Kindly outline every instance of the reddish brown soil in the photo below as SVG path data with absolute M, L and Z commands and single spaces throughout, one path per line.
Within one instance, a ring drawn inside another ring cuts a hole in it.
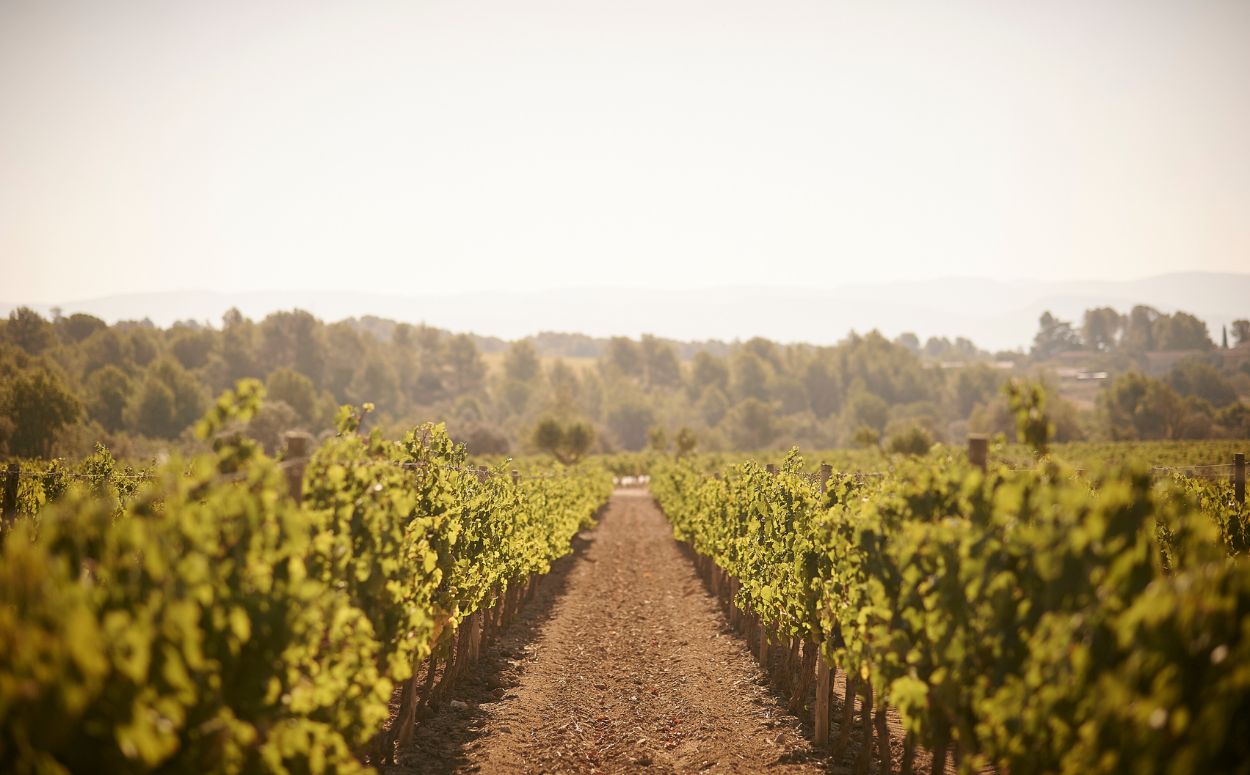
M 856 728 L 849 749 L 834 757 L 814 750 L 800 720 L 787 712 L 781 692 L 771 688 L 743 638 L 728 627 L 726 618 L 671 535 L 671 529 L 645 490 L 618 490 L 596 529 L 579 537 L 574 554 L 558 562 L 514 624 L 483 652 L 483 659 L 452 693 L 440 713 L 423 721 L 389 773 L 535 773 L 628 772 L 787 773 L 848 772 L 859 746 Z

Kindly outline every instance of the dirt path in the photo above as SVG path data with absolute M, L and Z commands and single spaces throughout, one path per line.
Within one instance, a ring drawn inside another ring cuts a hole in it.
M 799 723 L 773 694 L 742 640 L 734 634 L 671 536 L 671 529 L 645 492 L 617 491 L 597 530 L 585 535 L 575 555 L 562 561 L 545 580 L 542 591 L 470 679 L 453 695 L 453 706 L 423 724 L 391 773 L 462 772 L 750 772 L 813 773 L 826 769 L 803 735 Z

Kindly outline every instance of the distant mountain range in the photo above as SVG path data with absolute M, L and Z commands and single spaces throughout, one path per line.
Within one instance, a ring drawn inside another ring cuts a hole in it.
M 877 329 L 891 338 L 908 330 L 920 336 L 968 337 L 984 350 L 1028 348 L 1043 310 L 1078 323 L 1084 309 L 1109 305 L 1123 312 L 1140 303 L 1168 312 L 1184 310 L 1204 320 L 1218 343 L 1221 327 L 1238 318 L 1250 318 L 1250 274 L 1191 273 L 1170 274 L 1129 281 L 1071 282 L 1009 282 L 955 277 L 937 280 L 845 286 L 831 289 L 734 287 L 679 290 L 602 287 L 411 296 L 347 292 L 274 291 L 234 293 L 183 291 L 127 294 L 31 307 L 47 315 L 56 306 L 65 314 L 84 311 L 108 321 L 149 319 L 162 327 L 182 319 L 219 324 L 222 314 L 232 306 L 255 319 L 277 310 L 300 308 L 328 321 L 369 315 L 512 340 L 543 331 L 575 332 L 595 337 L 649 333 L 675 340 L 732 340 L 761 336 L 784 342 L 834 343 L 850 332 Z M 0 303 L 0 313 L 5 315 L 20 303 Z

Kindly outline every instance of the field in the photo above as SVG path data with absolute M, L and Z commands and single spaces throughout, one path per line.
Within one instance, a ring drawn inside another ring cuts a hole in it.
M 394 441 L 358 433 L 360 414 L 342 413 L 339 436 L 309 450 L 295 437 L 281 463 L 223 428 L 255 409 L 260 390 L 245 383 L 218 403 L 198 429 L 216 452 L 139 469 L 119 465 L 103 450 L 80 462 L 24 461 L 0 543 L 0 763 L 4 771 L 350 771 L 372 768 L 395 772 L 843 771 L 1242 772 L 1250 761 L 1250 516 L 1232 473 L 1239 442 L 1051 445 L 1044 457 L 1024 446 L 992 445 L 984 472 L 959 450 L 939 446 L 919 457 L 842 450 L 758 456 L 633 454 L 591 459 L 571 469 L 537 457 L 481 466 L 433 425 Z M 651 484 L 610 492 L 612 475 L 644 474 Z

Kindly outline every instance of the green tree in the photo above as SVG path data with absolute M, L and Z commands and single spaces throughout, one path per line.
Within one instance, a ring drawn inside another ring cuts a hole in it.
M 776 438 L 778 431 L 773 411 L 769 405 L 756 398 L 747 398 L 735 406 L 724 420 L 730 438 L 736 449 L 743 451 L 761 450 Z
M 236 384 L 240 379 L 261 377 L 262 372 L 258 359 L 256 341 L 256 326 L 237 309 L 233 308 L 225 313 L 222 320 L 222 329 L 219 342 L 219 353 L 215 356 L 214 367 L 214 391 L 219 392 Z
M 842 419 L 844 427 L 851 429 L 857 429 L 861 427 L 869 427 L 879 434 L 883 431 L 889 418 L 889 404 L 879 396 L 862 388 L 853 391 L 844 407 Z
M 83 365 L 83 373 L 88 375 L 96 370 L 110 365 L 133 373 L 134 365 L 124 341 L 117 331 L 111 328 L 95 331 L 86 337 L 78 347 Z
M 541 362 L 539 356 L 532 343 L 526 340 L 522 340 L 513 343 L 506 352 L 504 358 L 504 374 L 506 379 L 523 383 L 533 382 L 541 374 Z
M 881 434 L 879 430 L 865 425 L 857 427 L 851 437 L 856 447 L 864 448 L 870 448 L 880 445 Z
M 371 402 L 382 409 L 392 412 L 399 410 L 399 379 L 390 362 L 376 353 L 368 357 L 362 367 L 355 375 L 348 389 L 349 396 L 357 403 Z
M 594 432 L 592 427 L 584 421 L 562 422 L 555 418 L 549 417 L 540 420 L 531 433 L 531 438 L 535 447 L 554 456 L 557 460 L 567 465 L 573 465 L 588 452 L 594 441 Z
M 131 380 L 119 367 L 108 365 L 91 373 L 86 382 L 88 415 L 108 431 L 115 432 L 124 428 L 124 412 L 133 388 Z
M 626 402 L 611 409 L 607 415 L 607 424 L 623 448 L 632 451 L 642 450 L 647 442 L 647 431 L 655 422 L 654 414 L 650 406 L 637 400 Z
M 1054 435 L 1055 429 L 1046 413 L 1046 392 L 1041 384 L 1017 379 L 1013 379 L 1004 384 L 1004 391 L 1008 399 L 1008 403 L 1016 418 L 1017 440 L 1031 447 L 1036 455 L 1041 456 L 1047 453 L 1050 441 Z
M 934 442 L 929 432 L 919 425 L 910 425 L 904 429 L 891 434 L 886 444 L 886 448 L 892 453 L 915 456 L 927 454 Z
M 318 389 L 329 390 L 336 402 L 357 402 L 352 392 L 352 384 L 360 371 L 365 358 L 377 350 L 377 344 L 371 337 L 358 330 L 348 321 L 341 321 L 324 327 L 320 337 L 324 342 L 324 361 L 320 378 L 310 375 Z
M 690 428 L 684 426 L 678 429 L 675 439 L 675 455 L 679 458 L 685 457 L 693 453 L 697 445 L 697 437 L 694 431 Z
M 514 415 L 524 415 L 528 410 L 531 397 L 535 391 L 532 383 L 509 380 L 497 386 L 496 391 L 497 400 L 505 407 L 508 412 Z
M 147 436 L 162 438 L 171 438 L 177 435 L 181 429 L 174 420 L 174 396 L 169 387 L 152 375 L 148 375 L 143 381 L 138 392 L 133 395 L 125 413 L 126 425 L 138 432 Z
M 729 375 L 729 370 L 724 360 L 704 351 L 699 351 L 693 358 L 691 370 L 690 389 L 691 398 L 697 398 L 705 394 L 707 389 L 714 386 L 723 392 L 728 389 Z
M 1143 305 L 1138 305 L 1133 307 L 1124 322 L 1121 343 L 1122 348 L 1131 352 L 1143 352 L 1156 349 L 1155 342 L 1155 322 L 1161 317 L 1161 313 L 1151 307 Z
M 201 383 L 175 360 L 168 358 L 164 358 L 153 363 L 148 370 L 164 383 L 172 392 L 174 399 L 174 422 L 178 428 L 175 435 L 196 422 L 203 414 L 207 406 L 207 395 Z
M 56 434 L 77 420 L 81 412 L 81 403 L 56 375 L 44 368 L 19 371 L 9 377 L 0 389 L 0 415 L 7 419 L 9 428 L 8 441 L 9 452 L 19 457 L 50 457 Z
M 197 369 L 206 365 L 216 345 L 217 339 L 216 333 L 210 330 L 181 325 L 174 328 L 170 340 L 170 351 L 183 367 L 187 369 Z
M 581 384 L 576 372 L 561 359 L 555 361 L 548 367 L 547 376 L 551 406 L 554 410 L 558 412 L 571 410 L 576 404 L 581 392 Z
M 1134 439 L 1151 440 L 1175 438 L 1186 413 L 1185 402 L 1169 385 L 1136 372 L 1130 372 L 1117 377 L 1107 388 L 1100 400 L 1107 417 L 1109 435 L 1114 439 Z
M 443 360 L 445 367 L 447 388 L 454 393 L 465 393 L 474 391 L 480 388 L 485 377 L 486 369 L 476 345 L 470 336 L 461 334 L 448 338 L 443 353 Z
M 1124 325 L 1124 318 L 1110 306 L 1085 310 L 1082 327 L 1082 338 L 1086 347 L 1093 350 L 1102 351 L 1110 351 L 1115 348 L 1119 334 Z
M 160 337 L 150 324 L 120 324 L 119 332 L 129 360 L 139 367 L 147 367 L 158 357 L 162 350 L 162 343 Z
M 704 391 L 696 405 L 696 410 L 705 423 L 709 426 L 714 426 L 721 422 L 729 409 L 729 402 L 724 392 L 717 385 L 709 385 Z
M 326 360 L 325 347 L 323 340 L 323 325 L 309 313 L 302 310 L 271 313 L 258 325 L 260 359 L 271 368 L 286 366 L 304 374 L 316 383 L 321 379 Z
M 456 436 L 457 440 L 463 442 L 471 454 L 478 455 L 506 455 L 510 449 L 510 445 L 506 436 L 495 428 L 479 423 L 471 423 L 465 427 L 464 431 Z
M 1080 348 L 1080 341 L 1070 322 L 1062 321 L 1046 310 L 1039 319 L 1039 330 L 1034 339 L 1031 353 L 1034 357 L 1043 359 L 1053 357 L 1062 352 Z
M 738 401 L 752 398 L 762 401 L 769 399 L 768 387 L 770 376 L 768 363 L 753 350 L 741 349 L 735 355 L 732 362 L 731 395 Z
M 512 414 L 521 415 L 526 413 L 531 397 L 537 391 L 538 379 L 542 373 L 542 365 L 534 346 L 528 341 L 522 340 L 511 345 L 504 355 L 503 372 L 503 382 L 497 388 L 497 394 Z
M 775 369 L 780 369 L 782 365 L 780 348 L 772 341 L 762 337 L 754 337 L 742 344 L 742 350 L 754 355 Z
M 1250 320 L 1240 319 L 1232 322 L 1231 328 L 1235 344 L 1239 346 L 1245 344 L 1250 343 Z
M 817 358 L 808 363 L 804 371 L 803 382 L 811 409 L 818 418 L 824 419 L 838 411 L 840 403 L 840 384 L 832 365 L 823 358 Z
M 649 388 L 671 388 L 681 385 L 682 377 L 679 363 L 672 345 L 651 335 L 644 335 L 641 340 L 640 347 L 643 363 L 645 384 Z
M 568 424 L 565 429 L 564 438 L 565 451 L 567 456 L 565 462 L 569 464 L 575 463 L 588 453 L 595 441 L 595 433 L 593 427 L 585 421 L 575 421 Z
M 174 360 L 167 358 L 154 362 L 147 370 L 137 392 L 132 397 L 124 414 L 127 426 L 144 435 L 167 439 L 174 438 L 191 425 L 202 415 L 206 402 L 203 386 Z
M 780 406 L 781 414 L 790 415 L 808 411 L 810 407 L 807 392 L 803 382 L 796 376 L 784 374 L 774 379 L 772 392 Z
M 924 355 L 932 359 L 940 359 L 948 355 L 952 348 L 950 341 L 945 337 L 929 337 L 925 342 L 923 350 Z
M 31 308 L 23 306 L 11 311 L 3 331 L 6 340 L 33 355 L 38 355 L 55 343 L 55 332 L 52 324 Z
M 920 354 L 921 350 L 921 345 L 918 337 L 915 333 L 909 332 L 904 332 L 895 338 L 895 343 L 907 349 L 915 354 Z
M 1165 377 L 1165 382 L 1180 395 L 1200 398 L 1219 408 L 1235 403 L 1238 399 L 1237 392 L 1233 384 L 1222 375 L 1219 370 L 1209 363 L 1196 357 L 1189 357 L 1178 363 Z
M 1211 350 L 1214 346 L 1205 323 L 1194 316 L 1184 312 L 1178 312 L 1172 315 L 1161 316 L 1154 322 L 1154 333 L 1155 347 L 1160 350 L 1170 351 L 1181 350 Z
M 627 337 L 612 337 L 608 342 L 604 359 L 602 363 L 609 371 L 641 382 L 644 375 L 642 354 L 639 346 Z
M 663 427 L 658 425 L 648 429 L 648 448 L 653 451 L 663 453 L 667 452 L 669 445 L 668 437 L 666 432 Z
M 977 405 L 992 398 L 1002 384 L 1002 377 L 993 369 L 983 364 L 976 364 L 955 370 L 947 384 L 948 400 L 956 417 L 966 419 Z
M 73 344 L 79 343 L 98 331 L 107 329 L 107 324 L 99 318 L 83 313 L 75 313 L 69 316 L 58 319 L 55 323 L 58 334 L 62 341 Z
M 317 419 L 318 407 L 317 391 L 312 381 L 305 375 L 288 367 L 281 367 L 271 372 L 266 380 L 266 393 L 271 400 L 283 402 L 293 409 L 297 418 L 305 424 L 311 424 Z

